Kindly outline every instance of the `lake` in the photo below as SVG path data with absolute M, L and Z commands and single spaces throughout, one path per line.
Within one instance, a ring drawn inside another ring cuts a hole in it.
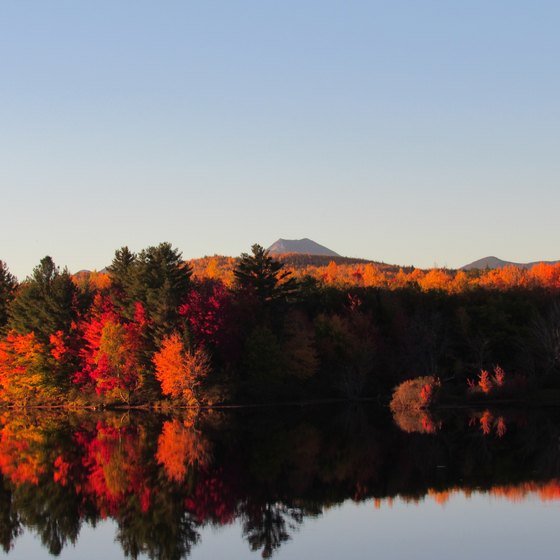
M 117 413 L 5 412 L 0 416 L 0 544 L 8 558 L 161 558 L 355 558 L 548 558 L 556 553 L 560 514 L 560 410 L 465 410 L 393 419 L 387 410 L 364 404 L 356 405 L 257 408 L 182 414 Z

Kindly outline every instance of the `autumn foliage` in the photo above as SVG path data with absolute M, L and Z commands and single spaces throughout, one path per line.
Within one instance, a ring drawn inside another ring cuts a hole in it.
M 183 558 L 208 530 L 232 525 L 240 529 L 248 547 L 267 556 L 297 534 L 297 529 L 308 519 L 316 520 L 334 505 L 353 502 L 380 508 L 431 500 L 443 507 L 457 496 L 487 495 L 500 500 L 520 501 L 529 498 L 551 503 L 560 500 L 558 425 L 556 412 L 497 411 L 488 409 L 453 411 L 444 421 L 435 419 L 425 407 L 398 417 L 396 425 L 370 406 L 348 408 L 330 403 L 327 408 L 315 407 L 276 415 L 251 409 L 223 412 L 190 410 L 180 415 L 90 411 L 75 414 L 60 410 L 7 412 L 0 416 L 0 474 L 3 480 L 0 510 L 3 520 L 1 546 L 8 552 L 24 531 L 34 530 L 52 555 L 70 551 L 85 523 L 94 526 L 107 519 L 115 526 L 115 541 L 122 546 L 124 556 L 137 549 L 154 558 Z
M 155 376 L 161 384 L 163 394 L 176 399 L 181 399 L 187 404 L 191 405 L 198 403 L 197 390 L 203 380 L 208 374 L 210 370 L 210 364 L 207 354 L 200 347 L 191 352 L 185 350 L 184 344 L 179 334 L 174 333 L 163 339 L 161 348 L 155 353 L 153 360 L 155 367 Z
M 47 348 L 37 340 L 33 332 L 24 335 L 10 332 L 4 339 L 0 339 L 0 396 L 4 401 L 18 405 L 24 405 L 30 403 L 38 404 L 42 398 L 48 399 L 56 396 L 58 391 L 49 381 L 48 377 L 52 374 L 53 363 L 49 361 Z M 56 345 L 54 351 L 56 355 Z
M 175 419 L 164 423 L 161 434 L 158 439 L 158 447 L 156 456 L 158 463 L 163 465 L 167 476 L 170 480 L 180 483 L 185 479 L 189 466 L 205 467 L 210 461 L 210 445 L 202 432 L 189 423 Z
M 502 392 L 512 384 L 506 382 L 506 373 L 498 364 L 494 369 L 493 375 L 486 370 L 481 370 L 478 376 L 478 380 L 476 381 L 472 379 L 467 379 L 467 384 L 471 395 L 475 395 L 478 393 L 485 395 Z
M 406 268 L 356 259 L 338 258 L 334 260 L 326 257 L 285 254 L 276 256 L 297 279 L 311 277 L 326 285 L 342 287 L 374 287 L 388 289 L 419 288 L 423 291 L 435 290 L 450 293 L 460 293 L 479 288 L 487 290 L 503 290 L 538 287 L 552 289 L 560 289 L 560 264 L 539 263 L 527 269 L 510 265 L 500 269 L 473 271 L 451 270 L 443 268 L 434 268 L 426 270 L 410 267 Z M 189 261 L 195 277 L 201 280 L 207 278 L 224 281 L 225 285 L 231 285 L 236 264 L 236 260 L 230 257 L 213 256 Z
M 74 382 L 86 389 L 92 386 L 97 394 L 110 393 L 116 395 L 123 401 L 128 401 L 131 393 L 140 387 L 142 380 L 142 366 L 140 353 L 142 345 L 142 323 L 125 321 L 120 317 L 109 300 L 97 294 L 90 316 L 82 322 L 80 326 L 83 343 L 79 354 L 83 366 L 74 376 Z
M 427 408 L 434 402 L 438 388 L 442 387 L 439 379 L 433 376 L 426 376 L 408 380 L 403 382 L 394 389 L 390 404 L 391 410 L 395 411 L 402 410 L 419 410 Z
M 102 272 L 81 272 L 73 276 L 46 256 L 23 283 L 18 284 L 2 262 L 0 274 L 0 402 L 12 406 L 73 404 L 98 406 L 161 405 L 165 399 L 175 405 L 342 397 L 357 398 L 387 395 L 403 375 L 422 379 L 428 373 L 450 379 L 468 395 L 482 398 L 521 394 L 528 385 L 536 390 L 560 387 L 560 265 L 541 263 L 528 270 L 516 267 L 482 271 L 424 270 L 353 259 L 299 255 L 272 256 L 258 244 L 238 258 L 213 256 L 187 262 L 168 242 L 134 253 L 126 247 L 117 250 L 110 266 Z M 440 392 L 438 386 L 427 382 L 417 387 L 413 384 L 401 387 L 397 400 L 417 408 L 429 407 Z

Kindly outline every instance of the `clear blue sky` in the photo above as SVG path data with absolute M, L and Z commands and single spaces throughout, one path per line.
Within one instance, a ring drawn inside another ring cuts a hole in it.
M 188 258 L 212 254 L 238 255 L 256 241 L 266 246 L 279 238 L 309 237 L 343 254 L 402 264 L 455 267 L 489 254 L 516 261 L 560 258 L 560 32 L 560 3 L 553 1 L 480 0 L 462 1 L 243 0 L 151 1 L 6 0 L 0 3 L 0 257 L 22 279 L 47 254 L 71 270 L 103 268 L 123 244 L 134 250 L 169 240 Z

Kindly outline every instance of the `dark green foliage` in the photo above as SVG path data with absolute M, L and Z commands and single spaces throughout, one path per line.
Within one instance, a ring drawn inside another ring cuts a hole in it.
M 141 251 L 137 256 L 126 247 L 118 250 L 109 269 L 117 300 L 127 318 L 133 319 L 136 312 L 136 304 L 141 303 L 150 322 L 151 335 L 155 341 L 159 341 L 164 335 L 169 333 L 177 326 L 179 319 L 178 308 L 184 300 L 189 289 L 192 270 L 182 259 L 181 252 L 173 248 L 170 243 L 165 242 Z
M 21 511 L 21 523 L 30 529 L 40 537 L 43 546 L 52 556 L 59 556 L 64 547 L 77 542 L 81 526 L 80 517 L 80 501 L 78 496 L 65 486 L 48 481 L 37 486 L 27 485 L 20 486 L 17 490 L 15 499 Z
M 303 521 L 304 515 L 301 509 L 292 507 L 282 504 L 265 502 L 261 505 L 252 509 L 245 517 L 243 525 L 243 534 L 249 545 L 252 551 L 261 551 L 262 558 L 270 558 L 276 550 L 280 548 L 282 544 L 290 540 L 290 533 L 294 532 Z
M 0 545 L 5 553 L 9 553 L 14 541 L 23 531 L 20 513 L 14 503 L 13 491 L 11 490 L 7 481 L 3 477 L 0 481 Z
M 4 262 L 0 260 L 0 329 L 5 325 L 8 319 L 8 308 L 10 303 L 13 299 L 17 285 L 17 280 L 9 271 L 7 266 Z
M 248 377 L 249 383 L 248 387 L 249 391 L 258 394 L 266 394 L 267 396 L 276 389 L 285 371 L 282 349 L 277 337 L 268 327 L 262 326 L 254 329 L 249 335 L 246 340 L 243 367 L 244 365 L 244 372 Z
M 181 253 L 177 249 L 173 249 L 170 243 L 161 243 L 160 245 L 143 250 L 138 256 L 132 288 L 132 292 L 136 300 L 142 302 L 153 325 L 153 330 L 157 339 L 161 339 L 164 335 L 170 333 L 176 325 L 179 319 L 178 308 L 183 301 L 190 286 L 191 268 L 183 262 Z
M 50 256 L 45 256 L 34 270 L 32 276 L 27 278 L 21 286 L 9 309 L 9 316 L 8 327 L 21 334 L 34 332 L 40 342 L 47 343 L 51 334 L 61 331 L 65 334 L 69 332 L 72 323 L 76 318 L 76 299 L 77 289 L 73 282 L 69 273 L 66 269 L 61 272 Z
M 237 285 L 240 289 L 252 292 L 261 302 L 284 299 L 294 294 L 298 288 L 295 278 L 290 278 L 291 273 L 283 269 L 284 265 L 270 256 L 268 251 L 258 244 L 253 244 L 252 249 L 252 254 L 243 253 L 234 272 Z
M 107 269 L 111 279 L 113 289 L 123 296 L 130 289 L 134 276 L 134 266 L 137 261 L 136 255 L 129 250 L 128 247 L 125 246 L 115 252 L 115 256 L 111 264 Z

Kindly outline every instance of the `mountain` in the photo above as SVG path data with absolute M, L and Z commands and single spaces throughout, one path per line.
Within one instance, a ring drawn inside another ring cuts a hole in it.
M 461 270 L 468 270 L 481 269 L 479 270 L 502 268 L 506 266 L 515 266 L 521 268 L 529 269 L 536 264 L 543 262 L 546 264 L 558 264 L 560 261 L 538 261 L 527 263 L 518 263 L 507 261 L 505 261 L 493 256 L 490 256 L 477 260 L 462 267 Z
M 282 254 L 291 253 L 313 255 L 321 255 L 335 257 L 341 256 L 335 252 L 307 238 L 296 240 L 279 239 L 268 248 L 268 251 L 272 254 Z

